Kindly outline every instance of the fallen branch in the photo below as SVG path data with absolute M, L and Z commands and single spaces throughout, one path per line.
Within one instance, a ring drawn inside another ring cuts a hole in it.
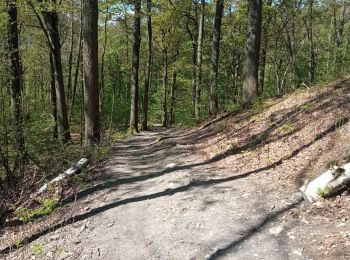
M 89 163 L 89 160 L 87 158 L 83 158 L 79 160 L 77 164 L 67 170 L 41 187 L 38 191 L 31 195 L 33 196 L 30 197 L 34 197 L 43 193 L 48 189 L 49 185 L 51 185 L 53 184 L 61 181 L 67 177 L 78 173 Z
M 323 197 L 326 197 L 331 195 L 350 184 L 350 162 L 340 167 L 335 166 L 318 177 L 314 180 L 310 182 L 303 185 L 300 190 L 303 196 L 306 201 L 311 203 Z

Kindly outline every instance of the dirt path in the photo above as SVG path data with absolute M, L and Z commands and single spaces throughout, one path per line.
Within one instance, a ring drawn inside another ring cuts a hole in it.
M 233 169 L 230 174 L 214 165 L 201 163 L 201 159 L 194 155 L 192 147 L 173 142 L 171 138 L 158 141 L 163 136 L 173 137 L 182 135 L 181 131 L 156 129 L 155 131 L 141 134 L 116 145 L 112 150 L 112 156 L 95 186 L 82 193 L 74 207 L 75 223 L 67 225 L 36 240 L 21 250 L 9 255 L 8 259 L 26 259 L 30 256 L 34 259 L 219 259 L 308 259 L 290 232 L 298 223 L 280 218 L 279 215 L 295 206 L 291 201 L 290 196 L 284 196 L 257 183 L 254 172 L 241 175 Z
M 26 246 L 6 256 L 7 259 L 162 259 L 259 259 L 278 260 L 289 259 L 350 260 L 350 191 L 345 191 L 339 196 L 309 206 L 295 200 L 291 194 L 298 189 L 306 178 L 313 178 L 329 167 L 328 163 L 347 153 L 350 136 L 350 78 L 319 89 L 300 91 L 282 99 L 272 100 L 259 109 L 253 109 L 236 115 L 226 114 L 193 129 L 185 130 L 157 128 L 116 144 L 112 149 L 112 156 L 105 166 L 97 171 L 96 180 L 93 186 L 79 193 L 75 202 L 69 199 L 47 219 L 43 218 L 36 225 L 36 230 L 31 230 L 25 225 L 16 227 L 16 234 L 32 234 Z M 13 244 L 17 238 L 9 231 L 0 232 L 0 246 Z

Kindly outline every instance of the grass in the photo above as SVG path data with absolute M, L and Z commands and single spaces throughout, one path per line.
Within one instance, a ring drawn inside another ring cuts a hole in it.
M 58 199 L 56 198 L 46 198 L 48 199 L 44 199 L 40 202 L 41 206 L 39 208 L 35 209 L 31 209 L 23 207 L 19 207 L 15 212 L 15 213 L 18 217 L 20 221 L 24 222 L 28 222 L 40 216 L 45 216 L 51 214 L 55 208 L 56 208 L 58 203 Z
M 43 246 L 41 243 L 37 243 L 33 245 L 32 250 L 33 255 L 38 256 L 42 254 L 43 252 L 44 247 Z
M 322 197 L 324 197 L 328 196 L 331 192 L 332 191 L 331 188 L 330 188 L 326 186 L 327 187 L 321 188 L 319 187 L 317 190 L 317 194 Z
M 295 129 L 294 125 L 290 123 L 287 123 L 278 128 L 278 132 L 282 134 L 286 134 L 290 133 Z

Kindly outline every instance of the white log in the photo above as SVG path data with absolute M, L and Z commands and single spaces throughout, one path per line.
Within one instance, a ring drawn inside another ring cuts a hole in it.
M 67 170 L 63 173 L 58 175 L 57 177 L 53 179 L 49 182 L 48 183 L 43 185 L 38 191 L 31 195 L 33 196 L 30 197 L 34 197 L 43 193 L 47 190 L 49 185 L 56 183 L 61 181 L 67 177 L 75 174 L 81 171 L 89 162 L 90 161 L 86 158 L 83 158 L 79 160 L 77 164 Z
M 334 167 L 322 174 L 318 177 L 312 181 L 303 185 L 300 189 L 302 193 L 305 200 L 311 203 L 325 196 L 327 196 L 335 192 L 341 188 L 349 184 L 350 182 L 350 162 L 340 167 Z

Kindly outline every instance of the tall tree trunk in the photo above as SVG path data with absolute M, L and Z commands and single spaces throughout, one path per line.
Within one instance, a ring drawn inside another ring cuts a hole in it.
M 132 66 L 131 85 L 131 100 L 130 121 L 129 125 L 130 129 L 130 132 L 138 132 L 138 102 L 139 80 L 139 59 L 141 39 L 140 26 L 141 4 L 141 0 L 134 0 L 134 6 L 135 10 L 134 14 L 133 37 L 134 35 L 133 50 Z
M 265 76 L 266 63 L 267 53 L 268 38 L 266 34 L 268 32 L 264 30 L 262 34 L 262 44 L 260 60 L 260 69 L 259 80 L 258 95 L 262 94 L 264 90 Z
M 243 70 L 243 91 L 242 102 L 244 107 L 249 107 L 257 96 L 258 82 L 258 74 L 259 56 L 261 35 L 262 15 L 262 0 L 248 0 L 248 17 L 247 38 L 245 52 L 245 60 Z
M 313 1 L 315 0 L 309 0 L 308 7 L 308 16 L 309 20 L 308 21 L 307 32 L 309 49 L 309 53 L 308 70 L 309 84 L 311 84 L 314 82 L 315 76 L 315 57 L 313 39 Z
M 339 49 L 343 41 L 343 35 L 345 23 L 346 5 L 346 1 L 344 1 L 343 5 L 340 10 L 339 20 L 338 18 L 337 20 L 337 12 L 336 7 L 334 7 L 333 12 L 334 35 L 334 46 L 335 44 L 333 63 L 334 73 L 335 75 L 339 75 L 340 69 L 339 64 L 340 60 Z
M 22 109 L 21 81 L 22 77 L 21 76 L 20 59 L 18 29 L 16 0 L 7 0 L 6 5 L 7 3 L 8 24 L 7 25 L 8 49 L 8 54 L 10 62 L 9 65 L 9 73 L 10 75 L 9 86 L 11 101 L 12 123 L 13 132 L 14 140 L 14 148 L 17 153 L 15 165 L 15 168 L 20 167 L 21 171 L 25 160 L 26 154 L 24 136 L 22 126 L 22 114 L 21 107 Z M 9 181 L 13 181 L 13 176 L 9 176 Z
M 52 53 L 50 50 L 50 74 L 51 78 L 50 82 L 51 106 L 51 113 L 53 125 L 52 126 L 52 130 L 53 138 L 57 139 L 58 137 L 57 117 L 57 99 L 56 95 L 55 78 L 55 74 L 53 60 Z
M 219 58 L 220 44 L 221 24 L 223 12 L 224 4 L 224 0 L 216 0 L 216 9 L 214 25 L 212 42 L 211 65 L 211 75 L 210 98 L 210 114 L 212 115 L 216 115 L 218 111 L 218 107 L 217 86 L 218 68 Z
M 152 60 L 152 22 L 151 13 L 152 5 L 151 7 L 152 2 L 151 0 L 147 0 L 147 20 L 148 40 L 148 49 L 147 64 L 147 68 L 145 80 L 144 92 L 143 107 L 142 126 L 142 130 L 147 130 L 148 126 L 148 112 L 149 94 L 151 86 L 151 80 Z
M 119 62 L 119 58 L 117 55 L 116 64 L 116 71 L 113 84 L 112 85 L 112 104 L 110 116 L 109 131 L 108 130 L 109 134 L 108 138 L 109 140 L 112 133 L 112 131 L 114 124 L 115 104 L 116 96 L 116 88 L 118 85 L 119 95 L 120 98 L 120 92 L 122 84 L 121 83 L 121 74 Z
M 58 127 L 59 133 L 63 140 L 65 142 L 71 139 L 67 114 L 67 109 L 65 95 L 64 82 L 62 66 L 61 55 L 61 48 L 59 31 L 58 26 L 58 17 L 56 11 L 52 10 L 45 10 L 41 12 L 42 14 L 42 18 L 43 28 L 48 39 L 49 45 L 52 52 L 53 61 L 55 73 L 55 82 L 57 102 L 57 107 Z M 56 3 L 56 0 L 52 0 L 53 3 Z
M 190 38 L 192 45 L 192 97 L 193 109 L 195 106 L 195 94 L 196 84 L 195 86 L 196 79 L 195 81 L 196 75 L 196 60 L 197 52 L 198 26 L 198 19 L 197 15 L 198 13 L 197 11 L 198 5 L 196 1 L 194 3 L 195 9 L 194 8 L 195 13 L 195 17 L 192 17 L 191 14 L 193 3 L 191 0 L 188 9 L 186 24 L 186 30 Z M 190 26 L 190 21 L 193 21 L 195 30 L 192 33 L 192 30 Z
M 171 88 L 171 98 L 170 117 L 170 125 L 173 125 L 175 122 L 175 94 L 177 87 L 177 62 L 179 55 L 179 49 L 177 48 L 175 55 L 175 57 L 173 67 L 172 81 Z
M 79 38 L 78 42 L 79 42 L 78 48 L 78 52 L 76 64 L 74 79 L 73 86 L 72 97 L 70 106 L 69 121 L 71 120 L 73 114 L 73 110 L 76 96 L 78 80 L 79 75 L 81 58 L 82 52 L 82 20 L 83 22 L 82 10 L 80 13 L 80 27 Z M 81 8 L 82 6 L 82 1 L 84 0 L 81 0 Z
M 195 113 L 196 95 L 196 70 L 197 52 L 197 43 L 196 38 L 197 40 L 198 36 L 192 40 L 192 76 L 192 96 L 193 110 Z
M 82 30 L 83 40 L 83 57 L 84 79 L 84 104 L 85 126 L 85 131 L 84 138 L 86 144 L 96 143 L 100 141 L 100 119 L 99 102 L 100 102 L 98 74 L 98 1 L 94 0 L 83 0 L 83 10 L 82 8 L 83 16 Z
M 107 33 L 108 15 L 109 8 L 107 5 L 106 10 L 106 15 L 104 23 L 104 36 L 102 54 L 101 60 L 101 64 L 100 83 L 100 105 L 99 110 L 101 115 L 102 113 L 102 103 L 104 87 L 104 81 L 105 83 L 104 76 L 105 58 L 106 53 L 107 41 Z
M 71 18 L 70 16 L 71 22 L 71 28 L 70 49 L 68 59 L 68 74 L 67 91 L 67 103 L 68 103 L 72 96 L 72 67 L 73 59 L 74 41 L 74 24 L 73 11 L 72 9 Z M 73 0 L 71 2 L 71 8 L 73 9 Z
M 201 0 L 201 6 L 199 18 L 198 33 L 197 47 L 196 66 L 195 88 L 195 119 L 198 121 L 200 118 L 200 109 L 199 105 L 200 101 L 201 83 L 202 63 L 202 47 L 203 39 L 204 21 L 205 1 L 206 0 Z
M 163 75 L 162 79 L 163 83 L 163 90 L 162 109 L 162 125 L 163 127 L 167 126 L 167 121 L 168 117 L 167 112 L 167 94 L 168 76 L 168 58 L 167 49 L 164 45 L 163 54 Z
M 267 56 L 268 40 L 268 34 L 267 36 L 268 31 L 268 27 L 270 23 L 272 18 L 271 15 L 267 14 L 265 25 L 262 32 L 261 56 L 260 57 L 260 67 L 259 82 L 258 95 L 262 94 L 264 89 L 265 78 L 266 60 Z M 268 7 L 271 7 L 272 3 L 272 0 L 268 0 L 267 3 Z

